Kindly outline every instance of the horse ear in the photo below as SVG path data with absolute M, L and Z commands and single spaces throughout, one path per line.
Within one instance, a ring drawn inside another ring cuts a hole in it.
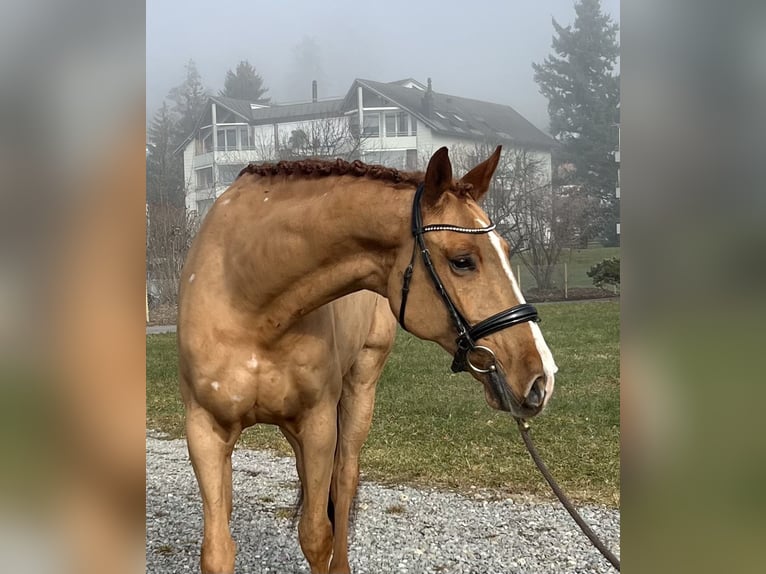
M 448 155 L 448 151 L 447 147 L 442 147 L 434 153 L 428 164 L 425 177 L 425 187 L 424 194 L 426 203 L 435 204 L 441 196 L 443 192 L 450 188 L 452 184 L 452 166 Z
M 484 195 L 488 191 L 491 180 L 496 169 L 500 158 L 502 146 L 497 146 L 496 150 L 487 160 L 476 166 L 461 179 L 461 183 L 467 183 L 473 185 L 470 194 L 477 203 Z

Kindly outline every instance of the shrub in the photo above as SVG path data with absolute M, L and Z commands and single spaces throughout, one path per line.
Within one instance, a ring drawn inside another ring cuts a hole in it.
M 609 285 L 620 286 L 620 259 L 616 257 L 605 259 L 594 265 L 587 271 L 587 275 L 592 278 L 593 283 L 596 287 L 603 288 Z

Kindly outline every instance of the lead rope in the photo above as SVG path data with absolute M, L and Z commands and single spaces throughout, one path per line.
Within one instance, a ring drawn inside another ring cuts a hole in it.
M 599 551 L 612 565 L 619 572 L 620 570 L 620 561 L 602 542 L 580 515 L 555 481 L 547 468 L 541 459 L 533 443 L 529 433 L 530 425 L 522 419 L 516 418 L 522 438 L 530 455 L 543 476 L 550 486 L 557 497 L 568 512 L 591 542 Z

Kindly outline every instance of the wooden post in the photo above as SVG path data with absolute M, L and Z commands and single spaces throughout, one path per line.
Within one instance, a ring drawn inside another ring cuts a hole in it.
M 568 297 L 568 272 L 567 263 L 565 260 L 564 265 L 564 296 L 566 300 Z

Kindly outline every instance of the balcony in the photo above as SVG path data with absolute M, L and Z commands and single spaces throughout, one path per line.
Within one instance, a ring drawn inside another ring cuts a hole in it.
M 361 144 L 361 148 L 366 151 L 379 150 L 394 150 L 417 149 L 417 136 L 413 135 L 411 136 L 387 136 L 372 138 L 363 138 Z

